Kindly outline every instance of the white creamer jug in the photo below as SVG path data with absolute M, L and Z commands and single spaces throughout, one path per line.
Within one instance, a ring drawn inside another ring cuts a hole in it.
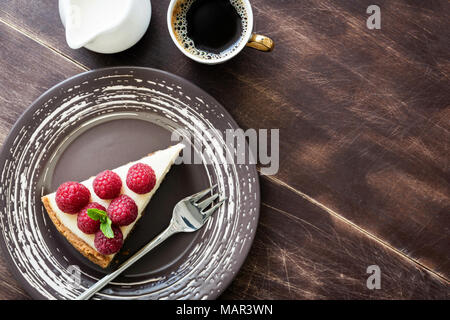
M 62 22 L 65 27 L 66 37 L 67 42 L 70 48 L 75 49 L 83 47 L 96 52 L 103 53 L 115 53 L 128 49 L 140 40 L 145 33 L 149 25 L 151 16 L 151 5 L 150 0 L 59 0 L 59 11 Z

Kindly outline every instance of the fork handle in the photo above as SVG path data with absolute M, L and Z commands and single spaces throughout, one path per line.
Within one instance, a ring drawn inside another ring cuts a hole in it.
M 141 258 L 168 238 L 177 232 L 173 227 L 171 223 L 166 229 L 126 261 L 115 271 L 107 275 L 98 281 L 91 287 L 84 292 L 75 299 L 77 300 L 87 300 L 100 290 L 121 273 Z

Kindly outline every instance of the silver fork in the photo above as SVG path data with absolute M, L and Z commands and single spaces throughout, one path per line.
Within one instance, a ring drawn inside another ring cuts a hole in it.
M 193 232 L 198 230 L 206 223 L 209 218 L 222 204 L 227 199 L 223 199 L 214 204 L 213 203 L 219 196 L 218 192 L 202 201 L 199 201 L 218 185 L 214 185 L 213 187 L 209 188 L 183 199 L 176 204 L 174 208 L 172 218 L 168 227 L 140 250 L 121 265 L 118 269 L 102 278 L 95 284 L 75 299 L 78 300 L 87 300 L 111 281 L 146 254 L 175 233 L 184 232 Z M 211 204 L 212 206 L 208 208 Z

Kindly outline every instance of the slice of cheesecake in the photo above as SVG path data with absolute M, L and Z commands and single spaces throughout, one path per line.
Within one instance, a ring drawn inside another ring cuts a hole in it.
M 118 175 L 122 183 L 120 188 L 119 195 L 125 195 L 133 200 L 137 207 L 137 216 L 131 224 L 114 226 L 120 228 L 124 241 L 142 215 L 147 205 L 158 188 L 169 170 L 183 148 L 184 144 L 177 144 L 166 149 L 154 152 L 139 160 L 127 164 L 112 170 L 110 170 Z M 57 192 L 42 196 L 42 201 L 51 219 L 58 230 L 77 250 L 90 260 L 105 269 L 113 259 L 116 253 L 112 254 L 102 254 L 96 247 L 95 241 L 96 234 L 88 234 L 80 230 L 76 220 L 79 213 L 72 213 L 65 212 L 60 208 L 68 208 L 67 206 L 63 206 L 57 197 Z M 134 166 L 139 163 L 149 166 L 153 169 L 152 177 L 154 185 L 150 191 L 146 193 L 137 193 L 131 190 L 128 186 L 127 177 L 130 167 Z M 89 203 L 97 203 L 107 209 L 114 199 L 102 199 L 96 194 L 93 184 L 95 177 L 92 177 L 79 183 L 85 187 L 80 186 L 88 194 L 90 193 Z

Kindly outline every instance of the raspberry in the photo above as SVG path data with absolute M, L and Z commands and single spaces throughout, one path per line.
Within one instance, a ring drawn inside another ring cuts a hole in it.
M 138 213 L 138 209 L 136 204 L 133 199 L 126 195 L 122 194 L 111 202 L 107 210 L 108 217 L 109 217 L 114 225 L 121 226 L 125 226 L 130 224 L 136 220 Z
M 90 198 L 90 191 L 83 185 L 76 182 L 70 181 L 64 183 L 59 186 L 56 192 L 56 202 L 59 209 L 66 213 L 73 214 L 78 212 L 89 202 Z
M 107 238 L 100 229 L 95 233 L 94 244 L 98 252 L 104 255 L 108 255 L 113 254 L 119 251 L 122 246 L 123 242 L 123 236 L 121 231 L 119 227 L 112 225 L 112 229 L 114 233 L 114 238 Z
M 141 163 L 137 163 L 129 168 L 127 175 L 126 182 L 129 189 L 139 194 L 143 194 L 147 193 L 151 191 L 155 185 L 156 181 L 156 176 L 154 170 L 148 165 Z
M 97 175 L 93 182 L 93 187 L 94 191 L 99 198 L 104 199 L 112 199 L 118 196 L 120 193 L 122 185 L 122 182 L 118 174 L 109 170 L 107 170 L 102 172 Z
M 89 217 L 87 213 L 87 209 L 94 208 L 105 211 L 107 210 L 101 205 L 96 202 L 92 202 L 87 205 L 78 213 L 77 220 L 77 224 L 79 229 L 83 232 L 87 234 L 92 234 L 96 233 L 99 229 L 100 225 L 100 220 L 94 220 Z

